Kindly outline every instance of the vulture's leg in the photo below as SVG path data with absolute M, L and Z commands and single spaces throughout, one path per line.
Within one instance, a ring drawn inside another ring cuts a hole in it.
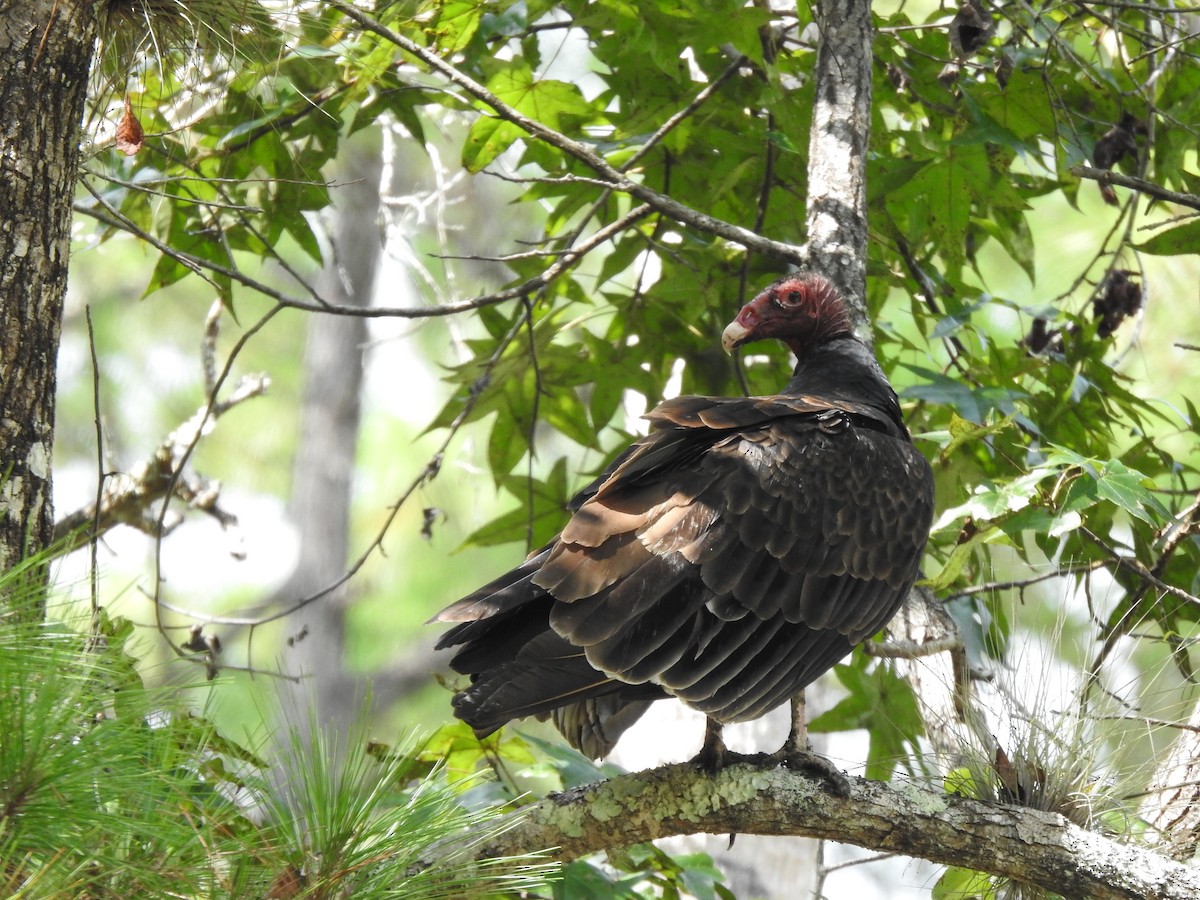
M 807 725 L 805 695 L 803 689 L 791 698 L 791 712 L 792 720 L 790 732 L 783 746 L 776 754 L 779 763 L 793 770 L 804 770 L 825 780 L 831 790 L 836 794 L 843 797 L 850 797 L 850 784 L 844 773 L 839 770 L 830 759 L 811 750 L 807 737 Z
M 711 717 L 706 717 L 704 741 L 699 752 L 691 761 L 693 765 L 710 773 L 715 773 L 730 761 L 730 756 L 722 737 L 722 724 Z
M 789 734 L 782 749 L 783 760 L 785 760 L 798 753 L 811 751 L 807 736 L 807 725 L 806 702 L 804 690 L 801 690 L 791 698 L 790 706 L 791 718 L 791 725 Z

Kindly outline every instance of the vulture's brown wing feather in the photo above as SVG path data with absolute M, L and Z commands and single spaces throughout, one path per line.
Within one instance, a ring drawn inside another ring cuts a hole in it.
M 870 350 L 852 335 L 848 308 L 830 281 L 812 273 L 793 273 L 772 283 L 741 309 L 721 334 L 725 350 L 770 337 L 784 342 L 798 359 L 791 381 L 780 395 L 747 398 L 681 397 L 662 403 L 648 415 L 654 430 L 619 456 L 569 505 L 574 514 L 561 534 L 518 567 L 445 610 L 437 619 L 456 623 L 439 644 L 458 648 L 451 665 L 473 682 L 454 699 L 456 713 L 483 736 L 515 716 L 548 715 L 573 744 L 591 755 L 602 755 L 653 699 L 672 694 L 722 722 L 753 718 L 784 701 L 888 621 L 916 577 L 932 513 L 932 472 L 912 446 L 895 394 Z
M 483 734 L 512 718 L 557 709 L 555 721 L 572 742 L 589 752 L 604 751 L 649 700 L 670 693 L 723 722 L 755 718 L 798 691 L 888 621 L 915 578 L 933 507 L 928 465 L 889 415 L 867 404 L 802 396 L 735 398 L 684 397 L 662 404 L 648 416 L 657 430 L 631 447 L 575 499 L 575 514 L 561 534 L 517 569 L 444 611 L 440 619 L 463 622 L 442 638 L 442 645 L 463 645 L 453 666 L 474 676 L 474 685 L 456 699 L 458 713 Z
M 599 670 L 627 682 L 653 681 L 718 720 L 740 720 L 761 714 L 762 706 L 801 688 L 889 620 L 915 578 L 932 510 L 932 492 L 892 488 L 924 482 L 928 465 L 908 441 L 885 429 L 877 419 L 841 409 L 812 410 L 810 405 L 765 398 L 717 403 L 708 398 L 688 398 L 691 406 L 666 410 L 675 427 L 732 426 L 689 467 L 630 477 L 619 468 L 579 510 L 532 580 L 556 597 L 549 619 L 556 632 L 586 651 L 588 661 Z M 608 552 L 609 546 L 636 546 L 652 560 L 628 569 L 629 553 Z

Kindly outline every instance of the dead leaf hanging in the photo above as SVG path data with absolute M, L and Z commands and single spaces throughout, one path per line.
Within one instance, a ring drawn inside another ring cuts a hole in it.
M 139 120 L 133 111 L 130 99 L 127 94 L 124 101 L 124 112 L 115 132 L 115 147 L 126 156 L 132 156 L 138 154 L 144 143 L 144 132 Z

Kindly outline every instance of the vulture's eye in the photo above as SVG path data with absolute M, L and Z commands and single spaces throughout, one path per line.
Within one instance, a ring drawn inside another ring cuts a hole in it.
M 801 296 L 800 292 L 796 290 L 793 290 L 788 293 L 787 301 L 790 306 L 798 305 L 801 301 Z

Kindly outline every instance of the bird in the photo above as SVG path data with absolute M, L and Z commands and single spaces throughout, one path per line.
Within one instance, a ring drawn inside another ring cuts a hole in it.
M 561 532 L 511 570 L 447 607 L 429 621 L 455 624 L 438 641 L 437 648 L 457 648 L 450 667 L 471 679 L 452 699 L 453 712 L 482 739 L 515 718 L 550 719 L 571 745 L 593 759 L 608 755 L 621 735 L 657 700 L 672 696 L 709 717 L 699 762 L 715 769 L 729 761 L 720 726 L 757 718 L 793 697 L 889 623 L 918 577 L 935 504 L 931 467 L 909 437 L 897 397 L 871 350 L 853 333 L 848 305 L 828 278 L 811 271 L 782 276 L 747 303 L 721 334 L 726 352 L 758 340 L 777 339 L 797 357 L 793 376 L 781 392 L 761 397 L 680 396 L 664 401 L 646 415 L 651 427 L 569 502 L 571 517 Z M 802 754 L 795 727 L 780 755 Z

